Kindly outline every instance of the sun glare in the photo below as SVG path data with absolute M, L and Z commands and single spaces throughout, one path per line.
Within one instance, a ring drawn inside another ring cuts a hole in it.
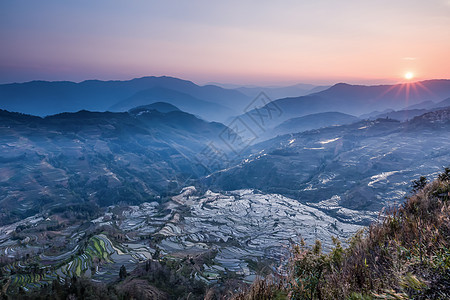
M 411 72 L 407 72 L 406 74 L 405 72 L 404 78 L 408 80 L 411 80 L 414 76 L 415 75 Z

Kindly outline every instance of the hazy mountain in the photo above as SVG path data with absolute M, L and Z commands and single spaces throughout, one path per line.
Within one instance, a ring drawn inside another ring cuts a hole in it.
M 392 85 L 366 86 L 343 84 L 345 83 L 338 84 L 324 91 L 314 94 L 326 98 L 333 99 L 337 101 L 347 100 L 346 109 L 355 111 L 359 110 L 363 110 L 367 107 L 373 110 L 372 107 L 376 109 L 384 109 L 388 108 L 397 109 L 402 109 L 407 104 L 416 104 L 428 100 L 433 101 L 440 100 L 447 97 L 450 93 L 450 80 L 428 80 L 414 83 L 407 83 Z M 358 107 L 350 107 L 358 103 Z
M 373 111 L 369 113 L 360 115 L 359 118 L 362 119 L 377 119 L 377 115 L 378 116 L 382 114 L 385 114 L 390 113 L 395 111 L 392 109 L 386 109 L 382 111 Z
M 313 88 L 308 92 L 311 93 L 315 93 L 323 91 L 331 87 L 329 86 L 317 86 Z
M 450 97 L 446 99 L 439 102 L 432 106 L 434 107 L 431 108 L 442 108 L 450 106 Z
M 395 120 L 381 119 L 374 121 L 363 121 L 352 124 L 281 136 L 253 146 L 242 157 L 242 162 L 210 175 L 206 180 L 206 184 L 226 190 L 245 188 L 255 188 L 265 192 L 282 194 L 335 213 L 337 217 L 346 219 L 351 210 L 366 210 L 379 211 L 383 206 L 402 201 L 406 191 L 410 190 L 410 181 L 420 174 L 429 175 L 447 165 L 450 160 L 450 137 L 448 133 L 450 129 L 450 108 L 443 110 L 427 113 L 403 124 Z
M 411 120 L 410 124 L 413 124 L 417 126 L 426 125 L 436 126 L 438 129 L 441 125 L 443 126 L 450 123 L 450 107 L 445 107 L 447 108 L 439 109 L 434 111 L 428 112 L 422 115 L 418 116 Z
M 318 92 L 326 89 L 331 86 L 320 86 L 309 84 L 299 83 L 299 84 L 284 86 L 266 86 L 250 85 L 228 84 L 219 83 L 215 82 L 211 82 L 210 84 L 222 87 L 228 89 L 234 89 L 251 98 L 255 98 L 259 93 L 263 92 L 267 94 L 267 96 L 273 100 L 282 98 L 291 97 L 296 97 Z
M 315 129 L 337 125 L 341 125 L 353 123 L 359 120 L 357 117 L 350 115 L 342 113 L 336 112 L 326 112 L 322 113 L 307 115 L 302 117 L 294 118 L 285 121 L 273 129 L 272 132 L 278 134 L 296 133 L 308 130 Z
M 37 81 L 22 83 L 4 84 L 0 85 L 0 108 L 7 110 L 43 116 L 64 112 L 74 112 L 83 109 L 97 111 L 104 111 L 119 102 L 131 97 L 140 91 L 158 87 L 172 90 L 189 95 L 194 98 L 222 105 L 238 111 L 249 103 L 248 97 L 235 90 L 230 90 L 215 86 L 199 86 L 189 81 L 164 76 L 156 77 L 151 76 L 125 81 L 108 81 L 90 80 L 79 83 L 69 82 L 59 82 Z
M 317 86 L 309 84 L 296 84 L 296 85 L 281 87 L 240 87 L 235 89 L 251 98 L 255 98 L 259 93 L 263 92 L 267 94 L 267 96 L 273 100 L 282 98 L 291 97 L 296 97 L 306 95 L 312 93 L 318 92 L 329 88 L 329 86 Z
M 409 106 L 405 109 L 396 111 L 392 110 L 389 110 L 383 113 L 373 112 L 370 114 L 364 115 L 364 119 L 370 119 L 374 120 L 380 118 L 388 118 L 397 120 L 402 121 L 410 120 L 415 117 L 425 114 L 425 113 L 435 111 L 450 106 L 450 98 L 444 100 L 437 103 L 430 101 L 425 101 L 420 103 L 416 105 Z M 363 118 L 363 116 L 360 117 Z
M 290 118 L 304 116 L 310 114 L 331 111 L 335 111 L 355 115 L 366 114 L 376 110 L 382 111 L 386 109 L 401 109 L 405 106 L 422 102 L 426 100 L 434 101 L 443 99 L 450 95 L 450 80 L 430 80 L 421 82 L 390 85 L 368 86 L 356 85 L 352 85 L 341 83 L 335 85 L 326 90 L 316 93 L 298 97 L 279 99 L 257 109 L 250 111 L 245 115 L 240 116 L 248 121 L 255 116 L 259 117 L 266 127 L 273 127 Z M 276 109 L 281 112 L 276 118 L 266 112 Z M 265 112 L 266 118 L 261 117 L 261 112 Z
M 387 118 L 396 120 L 401 121 L 405 121 L 410 120 L 415 117 L 423 114 L 429 111 L 430 110 L 424 109 L 409 109 L 407 110 L 391 111 L 389 112 L 377 114 L 373 116 L 367 118 L 365 119 L 375 120 L 379 118 Z
M 218 109 L 219 105 L 171 88 L 157 86 L 136 91 L 123 103 L 128 112 L 97 112 L 83 111 L 53 115 L 45 118 L 0 110 L 0 249 L 3 274 L 7 274 L 6 288 L 19 294 L 19 290 L 46 286 L 52 282 L 51 293 L 67 287 L 54 278 L 69 279 L 73 290 L 77 282 L 90 279 L 104 283 L 111 282 L 123 291 L 136 290 L 131 280 L 137 280 L 151 298 L 162 296 L 172 298 L 209 289 L 213 283 L 221 288 L 238 279 L 252 281 L 260 271 L 285 254 L 286 246 L 301 239 L 310 244 L 319 238 L 327 251 L 332 245 L 332 236 L 344 241 L 355 231 L 377 218 L 382 207 L 402 203 L 410 190 L 410 182 L 422 175 L 435 176 L 450 159 L 450 108 L 434 109 L 403 123 L 388 118 L 360 121 L 354 116 L 339 112 L 322 112 L 291 118 L 274 129 L 283 132 L 293 132 L 256 144 L 257 139 L 247 139 L 244 128 L 251 134 L 254 127 L 267 134 L 279 118 L 298 113 L 284 110 L 264 97 L 251 102 L 254 114 L 234 119 L 228 127 L 220 123 L 205 121 L 166 102 L 154 102 L 159 98 L 200 105 L 189 109 L 206 109 L 202 113 Z M 302 98 L 311 100 L 309 109 L 330 109 L 335 98 L 315 95 Z M 175 257 L 168 263 L 163 257 Z M 176 285 L 176 292 L 166 295 Z M 142 105 L 128 109 L 133 103 Z
M 162 113 L 166 113 L 176 111 L 181 111 L 177 107 L 171 104 L 164 102 L 157 102 L 150 104 L 136 107 L 128 111 L 133 114 L 137 114 L 149 111 L 150 110 L 156 110 Z
M 410 105 L 404 108 L 404 110 L 424 109 L 428 109 L 433 107 L 436 103 L 428 100 L 429 101 L 424 101 L 414 105 Z
M 141 108 L 122 113 L 80 111 L 76 113 L 64 113 L 43 118 L 4 111 L 0 111 L 0 205 L 2 209 L 0 220 L 5 223 L 32 215 L 45 208 L 62 206 L 79 201 L 92 202 L 101 206 L 119 202 L 135 203 L 156 198 L 170 190 L 171 184 L 204 174 L 205 168 L 196 157 L 213 141 L 217 146 L 221 146 L 220 134 L 227 129 L 223 124 L 203 121 L 190 114 L 176 110 L 165 113 L 155 110 L 154 106 L 147 109 Z
M 438 102 L 429 101 L 425 101 L 415 105 L 408 106 L 404 109 L 406 110 L 417 109 L 425 109 L 429 110 L 437 108 L 441 108 L 445 107 L 450 106 L 450 98 L 447 98 L 443 100 Z
M 198 115 L 207 120 L 216 120 L 223 121 L 235 112 L 229 108 L 219 104 L 213 103 L 198 99 L 188 94 L 165 88 L 159 87 L 155 87 L 138 92 L 132 96 L 117 103 L 108 109 L 112 111 L 126 111 L 131 108 L 157 102 L 165 102 L 176 106 L 187 112 Z

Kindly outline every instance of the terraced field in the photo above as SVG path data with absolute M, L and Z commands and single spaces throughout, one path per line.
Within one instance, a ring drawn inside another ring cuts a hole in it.
M 47 284 L 56 279 L 63 281 L 74 276 L 85 276 L 100 280 L 107 280 L 117 276 L 117 264 L 134 264 L 139 261 L 138 255 L 132 253 L 120 245 L 114 245 L 112 241 L 104 234 L 99 234 L 90 238 L 85 248 L 81 250 L 78 246 L 71 251 L 53 257 L 44 255 L 40 255 L 35 262 L 36 269 L 32 270 L 27 266 L 22 265 L 20 262 L 16 262 L 3 268 L 3 272 L 8 272 L 12 274 L 10 288 L 13 289 L 21 287 L 27 290 Z M 64 260 L 65 256 L 69 258 Z
M 269 260 L 278 258 L 286 252 L 290 244 L 298 242 L 300 235 L 310 245 L 317 239 L 322 239 L 325 250 L 331 246 L 331 236 L 337 236 L 343 240 L 362 227 L 348 222 L 343 222 L 316 208 L 277 194 L 266 194 L 250 189 L 217 193 L 210 191 L 200 193 L 193 187 L 185 187 L 181 193 L 162 205 L 155 202 L 145 203 L 138 206 L 112 206 L 105 211 L 102 216 L 82 224 L 68 226 L 54 233 L 51 241 L 60 244 L 60 248 L 51 246 L 48 241 L 28 236 L 27 230 L 23 233 L 20 240 L 13 238 L 14 234 L 7 234 L 0 244 L 0 252 L 9 254 L 21 252 L 36 246 L 40 242 L 46 252 L 24 259 L 19 259 L 2 269 L 11 279 L 9 289 L 15 290 L 20 287 L 27 290 L 47 284 L 55 279 L 63 282 L 67 278 L 83 276 L 99 282 L 110 282 L 118 279 L 119 269 L 123 264 L 130 272 L 140 262 L 155 258 L 167 260 L 176 265 L 176 261 L 202 257 L 202 263 L 189 275 L 208 283 L 216 282 L 225 274 L 232 274 L 248 281 L 253 281 L 258 271 L 256 267 L 262 260 L 265 268 L 270 265 Z M 95 229 L 97 233 L 103 226 L 116 232 L 113 239 L 105 233 L 96 234 L 88 238 L 86 233 Z M 374 218 L 370 214 L 353 212 L 356 218 Z M 46 221 L 41 218 L 36 222 L 37 226 Z M 7 230 L 11 233 L 16 231 L 13 225 Z

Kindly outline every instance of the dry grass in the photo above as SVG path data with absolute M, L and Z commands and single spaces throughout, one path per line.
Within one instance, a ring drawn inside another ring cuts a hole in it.
M 446 168 L 445 172 L 440 175 L 438 179 L 426 185 L 407 200 L 401 207 L 389 210 L 385 216 L 362 232 L 355 234 L 349 242 L 349 246 L 345 250 L 336 239 L 334 249 L 328 254 L 322 253 L 319 241 L 313 247 L 307 247 L 303 244 L 294 246 L 286 276 L 275 284 L 270 280 L 258 280 L 247 291 L 237 295 L 234 299 L 438 299 L 450 299 L 450 191 L 449 187 L 450 169 Z
M 287 295 L 287 292 L 284 287 L 285 287 L 287 283 L 286 278 L 277 275 L 275 276 L 271 276 L 265 279 L 259 278 L 255 280 L 255 281 L 247 290 L 236 295 L 231 299 L 236 300 L 245 300 L 258 299 L 262 300 L 277 299 L 286 299 Z

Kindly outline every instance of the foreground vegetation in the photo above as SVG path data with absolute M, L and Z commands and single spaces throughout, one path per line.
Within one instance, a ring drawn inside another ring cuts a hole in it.
M 0 275 L 0 296 L 6 299 L 210 299 L 231 299 L 239 300 L 262 299 L 335 299 L 361 300 L 378 299 L 450 299 L 450 168 L 446 168 L 435 181 L 428 183 L 425 177 L 413 182 L 413 195 L 409 197 L 401 207 L 384 211 L 379 221 L 366 229 L 355 234 L 348 242 L 348 246 L 344 248 L 338 239 L 334 239 L 334 248 L 325 254 L 319 241 L 310 247 L 303 242 L 293 247 L 291 255 L 276 274 L 257 281 L 240 293 L 233 295 L 237 290 L 242 290 L 245 284 L 230 273 L 213 285 L 208 285 L 194 276 L 207 262 L 209 255 L 198 255 L 178 261 L 168 258 L 161 259 L 155 254 L 153 258 L 139 264 L 128 274 L 124 266 L 120 267 L 119 278 L 108 284 L 95 283 L 82 274 L 92 266 L 89 262 L 95 257 L 107 260 L 109 257 L 105 245 L 97 234 L 88 239 L 86 251 L 70 257 L 70 267 L 63 268 L 67 273 L 67 280 L 49 277 L 46 283 L 26 292 L 22 288 L 7 296 L 6 291 L 19 280 L 33 282 L 39 279 L 25 277 L 20 274 L 12 276 Z
M 350 241 L 348 248 L 343 248 L 338 240 L 334 240 L 336 246 L 327 254 L 323 254 L 319 240 L 310 248 L 303 243 L 294 247 L 293 252 L 288 264 L 288 270 L 282 275 L 278 275 L 255 282 L 247 291 L 235 296 L 235 300 L 254 299 L 407 299 L 450 299 L 450 293 L 450 171 L 449 167 L 434 181 L 427 185 L 425 177 L 413 182 L 413 190 L 415 194 L 408 198 L 402 206 L 385 212 L 385 216 L 365 230 L 357 233 Z

